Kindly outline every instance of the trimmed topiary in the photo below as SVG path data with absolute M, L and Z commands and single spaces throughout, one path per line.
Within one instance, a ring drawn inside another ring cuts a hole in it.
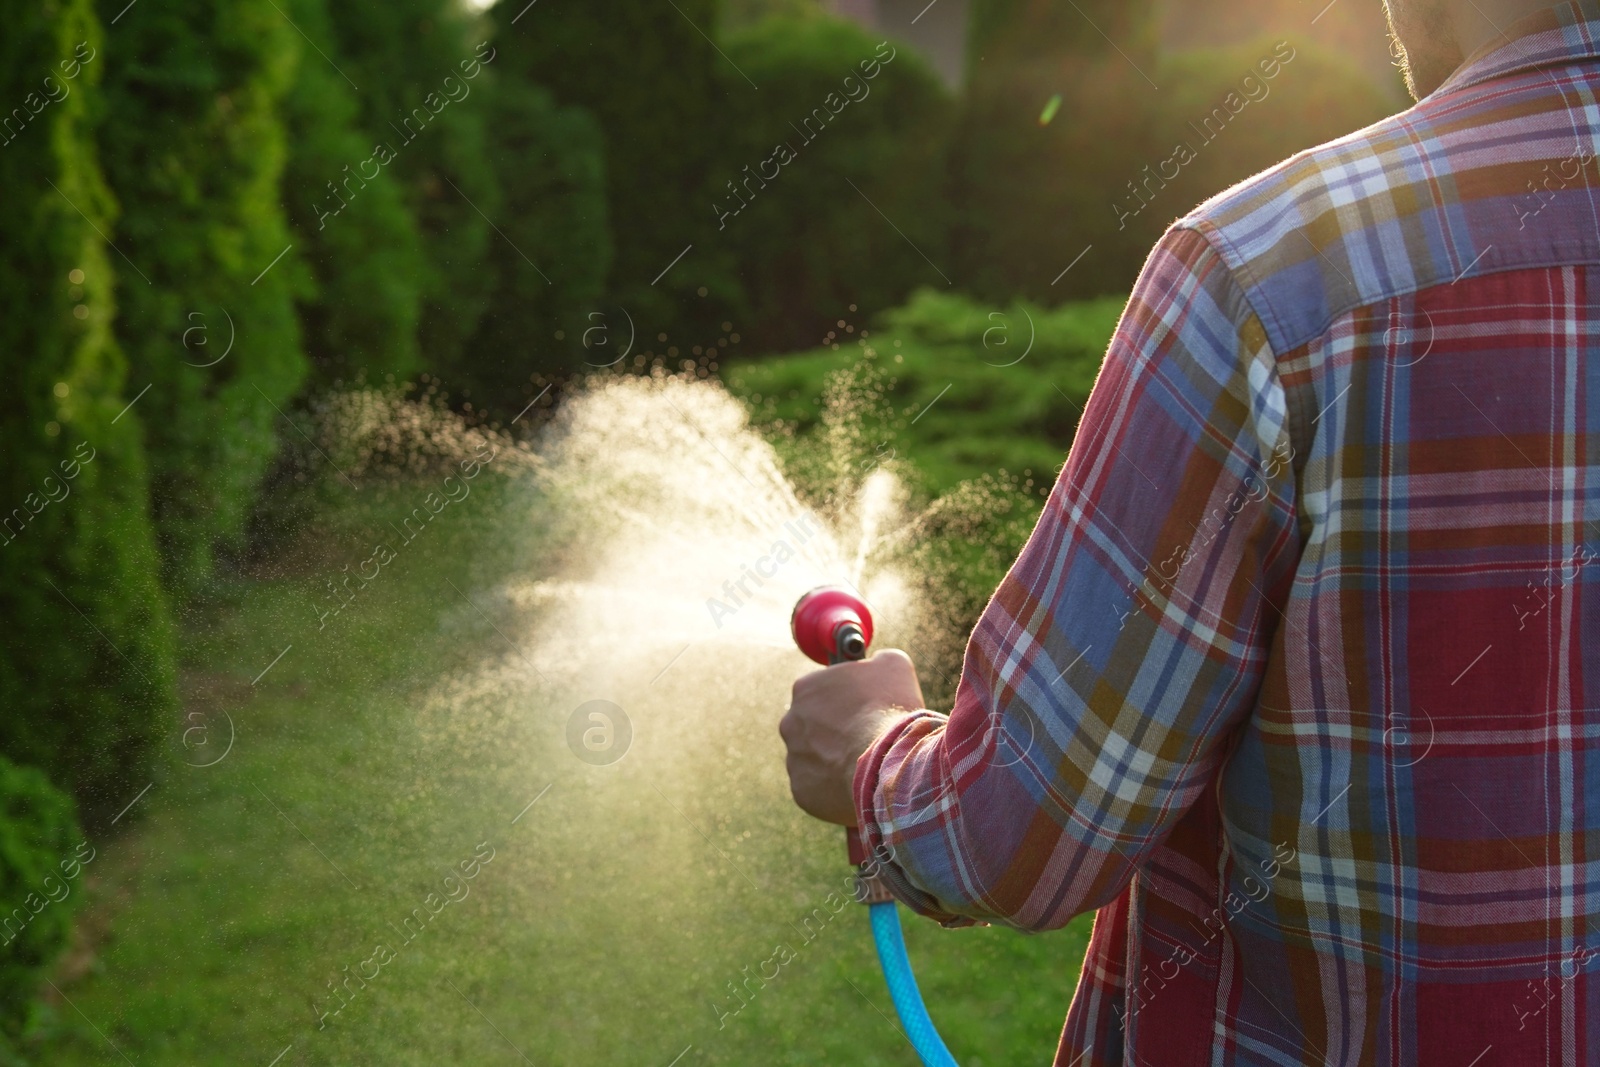
M 319 384 L 392 374 L 403 379 L 420 369 L 419 334 L 422 292 L 427 270 L 416 222 L 406 201 L 407 186 L 384 166 L 378 144 L 395 139 L 387 127 L 373 133 L 364 127 L 357 92 L 323 56 L 338 54 L 325 0 L 282 0 L 282 5 L 317 48 L 302 47 L 294 83 L 281 106 L 290 148 L 283 180 L 283 198 L 295 236 L 296 252 L 311 277 L 296 295 L 304 344 Z
M 461 360 L 474 358 L 466 349 L 494 290 L 487 266 L 492 243 L 500 241 L 489 222 L 500 212 L 500 191 L 488 158 L 485 80 L 506 61 L 506 50 L 489 46 L 487 24 L 457 0 L 391 0 L 378 4 L 328 3 L 327 11 L 337 49 L 329 53 L 341 76 L 360 88 L 354 95 L 361 109 L 356 123 L 371 142 L 358 160 L 349 161 L 354 172 L 369 156 L 380 173 L 366 189 L 342 186 L 343 172 L 331 177 L 336 189 L 324 192 L 321 211 L 342 210 L 341 201 L 353 205 L 379 182 L 396 184 L 420 239 L 420 257 L 401 261 L 404 270 L 421 265 L 421 307 L 418 322 L 419 366 L 426 371 L 449 376 Z M 329 230 L 345 217 L 329 219 Z
M 142 419 L 156 407 L 127 386 L 126 363 L 112 336 L 113 276 L 103 235 L 113 229 L 114 203 L 102 177 L 86 117 L 109 56 L 89 0 L 0 0 L 0 100 L 17 101 L 27 119 L 7 126 L 0 158 L 0 280 L 0 352 L 8 384 L 0 420 L 0 618 L 6 623 L 0 658 L 0 754 L 46 770 L 54 782 L 74 795 L 86 825 L 107 821 L 145 786 L 154 746 L 175 708 L 172 627 L 159 581 L 141 433 Z M 135 286 L 143 280 L 119 258 Z
M 279 106 L 292 78 L 301 40 L 271 0 L 179 0 L 127 9 L 105 47 L 105 111 L 97 130 L 103 163 L 123 212 L 114 240 L 127 261 L 115 329 L 129 359 L 131 386 L 147 392 L 139 402 L 149 438 L 154 512 L 170 585 L 180 594 L 195 590 L 209 576 L 214 545 L 236 542 L 254 489 L 276 450 L 283 408 L 307 372 L 292 299 L 299 268 L 279 197 L 286 147 Z M 118 16 L 126 0 L 103 0 L 102 20 Z

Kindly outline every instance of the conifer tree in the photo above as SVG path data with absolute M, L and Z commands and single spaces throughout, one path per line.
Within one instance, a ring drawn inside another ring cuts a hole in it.
M 130 362 L 130 387 L 148 391 L 140 402 L 149 438 L 154 511 L 169 582 L 179 596 L 198 588 L 209 576 L 214 546 L 238 541 L 252 493 L 275 452 L 285 408 L 306 374 L 292 297 L 305 278 L 279 199 L 286 147 L 280 108 L 301 49 L 299 34 L 272 0 L 179 0 L 124 9 L 126 0 L 103 0 L 102 21 L 121 15 L 105 49 L 104 115 L 98 130 L 101 156 L 123 214 L 114 239 L 128 260 L 115 329 Z
M 311 278 L 297 300 L 304 344 L 320 385 L 359 378 L 408 377 L 420 368 L 418 335 L 425 266 L 418 229 L 406 200 L 406 186 L 380 164 L 379 142 L 393 139 L 387 130 L 374 133 L 365 128 L 357 92 L 336 67 L 338 51 L 325 0 L 280 0 L 315 49 L 303 47 L 293 86 L 282 106 L 290 149 L 283 181 L 283 196 L 299 254 Z
M 384 181 L 396 182 L 420 236 L 422 300 L 418 331 L 422 369 L 448 377 L 461 360 L 473 358 L 464 346 L 475 331 L 494 288 L 488 264 L 491 242 L 499 239 L 488 221 L 498 216 L 501 196 L 487 155 L 485 75 L 503 62 L 504 54 L 486 42 L 486 26 L 455 0 L 391 0 L 382 4 L 329 3 L 328 9 L 337 51 L 330 53 L 345 78 L 358 88 L 359 127 L 381 152 L 377 160 Z M 327 211 L 339 206 L 331 196 L 323 205 Z
M 86 825 L 101 828 L 147 784 L 153 749 L 172 720 L 174 676 L 172 629 L 158 574 L 141 429 L 156 408 L 128 372 L 113 335 L 115 288 L 105 235 L 113 230 L 114 204 L 96 156 L 88 120 L 109 52 L 90 0 L 3 0 L 0 4 L 0 100 L 17 105 L 0 123 L 0 292 L 8 305 L 0 318 L 0 360 L 8 384 L 0 420 L 0 614 L 6 628 L 0 655 L 0 752 L 14 762 L 39 766 L 76 798 Z M 144 282 L 122 256 L 116 293 Z

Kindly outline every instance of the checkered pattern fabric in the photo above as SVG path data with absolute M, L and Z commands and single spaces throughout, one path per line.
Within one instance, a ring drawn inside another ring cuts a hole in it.
M 900 721 L 859 760 L 855 799 L 866 845 L 893 857 L 885 876 L 902 902 L 951 926 L 983 921 L 1043 931 L 1095 910 L 1094 933 L 1058 1051 L 1057 1065 L 1496 1065 L 1600 1062 L 1600 750 L 1600 164 L 1600 4 L 1586 0 L 1558 5 L 1514 25 L 1411 111 L 1280 164 L 1179 219 L 1151 254 L 1112 342 L 1073 447 L 1031 539 L 974 628 L 951 715 L 923 710 Z

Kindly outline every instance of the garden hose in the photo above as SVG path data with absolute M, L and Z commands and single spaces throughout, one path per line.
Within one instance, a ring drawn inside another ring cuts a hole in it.
M 956 1063 L 936 1030 L 924 1004 L 909 962 L 895 900 L 868 862 L 856 829 L 847 829 L 847 846 L 851 862 L 858 866 L 856 900 L 867 904 L 873 939 L 891 998 L 907 1037 L 925 1067 L 956 1067 Z M 873 634 L 871 612 L 860 598 L 842 588 L 823 586 L 800 597 L 791 616 L 791 632 L 799 648 L 812 660 L 828 665 L 864 659 Z
M 868 908 L 873 937 L 886 982 L 897 1013 L 909 1040 L 925 1067 L 956 1067 L 956 1062 L 938 1034 L 923 1002 L 911 968 L 903 936 L 896 903 L 891 900 L 869 903 Z

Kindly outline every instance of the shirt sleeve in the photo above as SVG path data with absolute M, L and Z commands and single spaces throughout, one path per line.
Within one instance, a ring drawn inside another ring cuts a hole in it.
M 1225 757 L 1232 732 L 1253 710 L 1282 601 L 1299 555 L 1294 468 L 1284 391 L 1266 335 L 1228 267 L 1201 231 L 1181 226 L 1168 231 L 1148 259 L 1110 344 L 1065 464 L 1028 543 L 985 609 L 971 635 L 951 715 L 922 710 L 899 721 L 860 757 L 853 783 L 862 836 L 894 894 L 910 908 L 952 926 L 986 920 L 1028 930 L 1052 929 L 1115 898 L 1202 792 Z

